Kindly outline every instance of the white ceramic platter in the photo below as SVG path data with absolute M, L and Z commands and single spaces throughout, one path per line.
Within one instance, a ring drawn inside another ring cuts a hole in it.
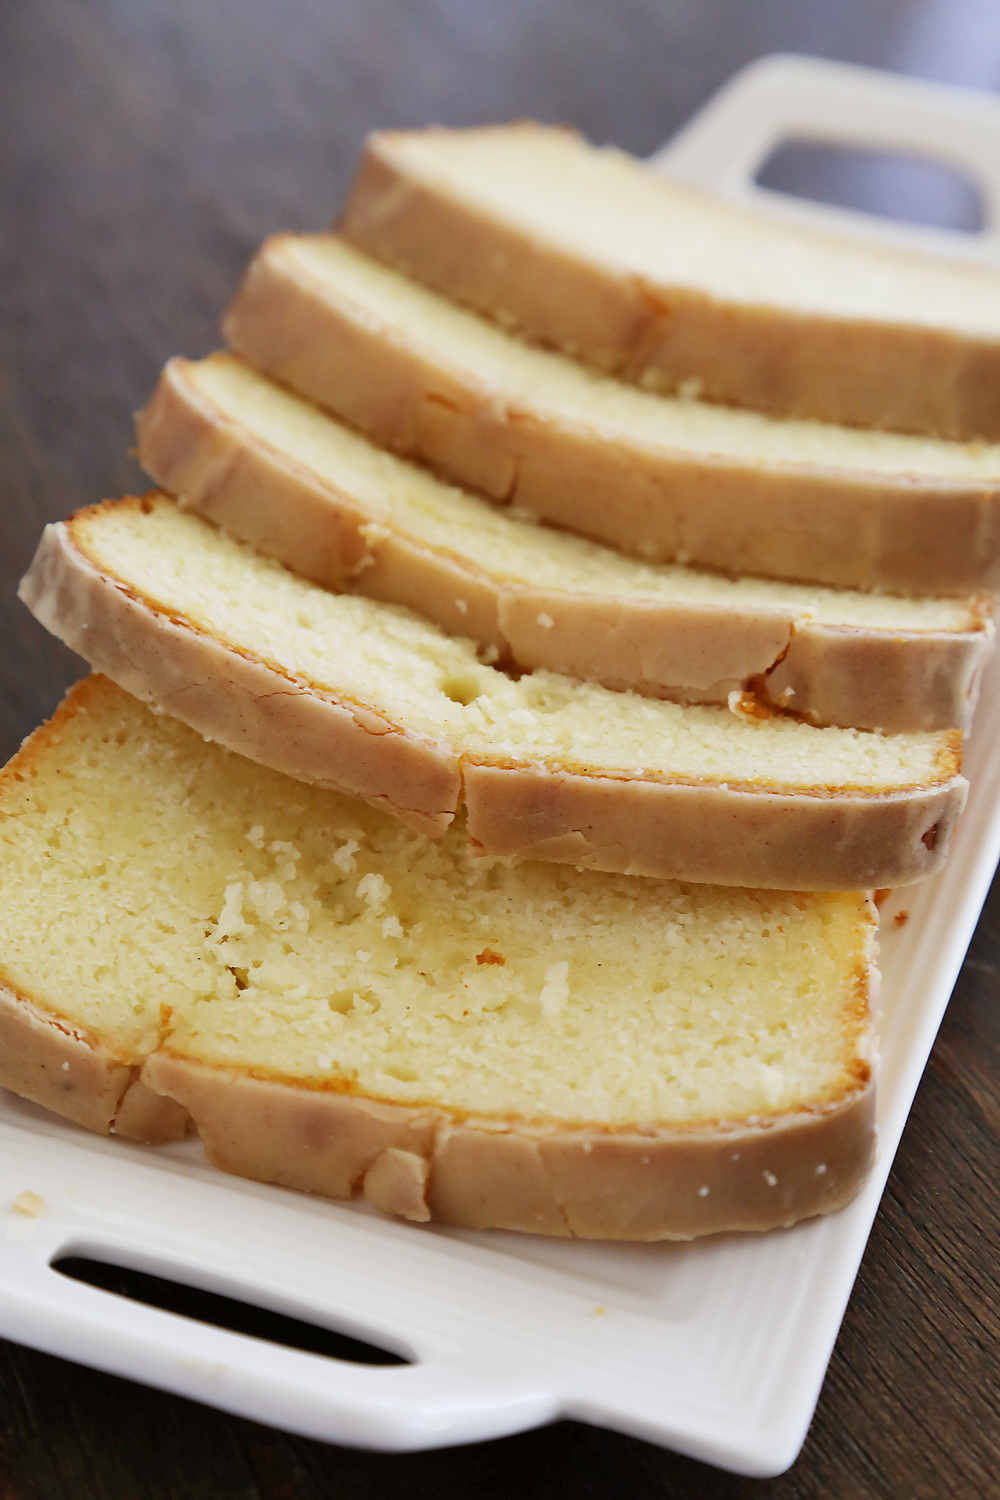
M 801 1446 L 906 1116 L 1000 855 L 1000 665 L 998 659 L 988 674 L 966 762 L 973 789 L 944 874 L 895 896 L 886 909 L 878 1164 L 860 1197 L 839 1215 L 764 1236 L 728 1236 L 689 1245 L 620 1246 L 421 1228 L 385 1220 L 359 1206 L 333 1204 L 223 1176 L 207 1166 L 196 1141 L 156 1150 L 95 1137 L 0 1092 L 0 1333 L 17 1341 L 316 1438 L 383 1449 L 414 1449 L 494 1437 L 567 1416 L 614 1428 L 748 1474 L 771 1475 L 789 1465 Z M 1000 102 L 830 64 L 781 57 L 754 65 L 726 88 L 654 163 L 737 199 L 772 202 L 750 179 L 773 145 L 787 136 L 814 136 L 949 155 L 981 182 L 987 206 L 1000 201 Z M 134 1303 L 58 1275 L 50 1262 L 72 1253 L 156 1273 L 343 1331 L 410 1357 L 410 1365 L 368 1368 L 286 1349 Z M 1000 238 L 993 230 L 974 238 L 883 226 L 799 203 L 779 211 L 937 245 L 1000 261 Z M 44 1200 L 37 1218 L 16 1213 L 12 1200 L 26 1189 Z M 902 906 L 911 914 L 903 927 L 892 920 Z

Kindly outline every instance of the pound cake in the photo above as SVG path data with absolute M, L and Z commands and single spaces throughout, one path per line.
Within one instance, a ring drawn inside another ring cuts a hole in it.
M 139 460 L 155 481 L 192 509 L 316 583 L 407 606 L 521 668 L 540 668 L 676 701 L 726 702 L 736 689 L 814 722 L 895 732 L 968 726 L 975 703 L 980 669 L 993 635 L 993 597 L 919 598 L 842 591 L 751 578 L 738 580 L 675 565 L 649 565 L 490 504 L 379 448 L 229 354 L 198 361 L 171 359 L 137 425 Z
M 475 129 L 377 133 L 371 139 L 341 219 L 341 231 L 361 248 L 487 314 L 629 380 L 668 390 L 693 381 L 707 398 L 780 414 L 965 438 L 1000 439 L 1000 274 L 990 266 L 955 265 L 932 256 L 890 250 L 785 225 L 664 177 L 617 149 L 595 149 L 574 132 L 526 123 Z
M 94 507 L 47 531 L 19 592 L 38 619 L 89 662 L 128 690 L 230 748 L 308 782 L 339 787 L 382 805 L 421 829 L 441 833 L 464 801 L 468 836 L 480 850 L 628 873 L 780 889 L 862 889 L 908 883 L 941 867 L 966 790 L 958 731 L 885 735 L 809 725 L 786 716 L 764 714 L 736 693 L 731 707 L 678 704 L 610 690 L 540 670 L 516 679 L 480 661 L 474 648 L 400 607 L 329 591 L 297 577 L 161 494 Z
M 900 593 L 953 593 L 995 588 L 1000 577 L 1000 446 L 947 442 L 803 421 L 787 421 L 692 400 L 666 398 L 600 375 L 559 354 L 529 346 L 489 322 L 383 266 L 332 235 L 278 235 L 267 241 L 253 262 L 223 325 L 229 344 L 251 362 L 384 445 L 429 464 L 454 481 L 559 526 L 653 561 L 678 561 L 721 571 Z
M 360 1192 L 373 1205 L 412 1219 L 574 1236 L 648 1240 L 778 1226 L 842 1206 L 861 1183 L 873 1156 L 873 906 L 863 895 L 736 891 L 471 857 L 457 827 L 437 841 L 350 797 L 294 782 L 212 745 L 173 718 L 155 715 L 105 679 L 93 676 L 73 689 L 51 722 L 30 738 L 0 776 L 0 1084 L 94 1130 L 157 1142 L 196 1129 L 212 1162 L 228 1171 L 341 1199 Z

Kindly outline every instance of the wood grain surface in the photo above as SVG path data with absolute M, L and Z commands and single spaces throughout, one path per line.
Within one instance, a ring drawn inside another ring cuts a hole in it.
M 45 521 L 143 483 L 130 456 L 131 420 L 169 354 L 201 355 L 216 345 L 218 317 L 256 243 L 275 228 L 318 228 L 332 218 L 368 128 L 530 117 L 565 122 L 642 154 L 658 145 L 743 62 L 775 50 L 817 53 L 995 90 L 1000 86 L 1000 7 L 983 0 L 844 0 L 833 6 L 787 0 L 403 0 L 5 0 L 0 9 L 0 596 L 0 750 L 5 758 L 54 706 L 82 665 L 32 622 L 13 594 Z M 418 1455 L 378 1456 L 305 1441 L 15 1346 L 0 1343 L 0 1500 L 201 1500 L 318 1500 L 322 1497 L 651 1497 L 900 1498 L 1000 1496 L 1000 1349 L 996 1249 L 1000 1232 L 1000 886 L 988 901 L 898 1155 L 804 1452 L 788 1474 L 770 1482 L 742 1480 L 637 1441 L 570 1423 L 475 1447 Z M 779 184 L 961 224 L 974 216 L 966 189 L 840 161 L 818 162 L 792 154 L 774 167 Z

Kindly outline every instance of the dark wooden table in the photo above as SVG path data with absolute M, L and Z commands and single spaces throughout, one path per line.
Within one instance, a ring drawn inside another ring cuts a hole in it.
M 843 0 L 835 6 L 784 0 L 514 0 L 19 0 L 0 7 L 0 472 L 2 479 L 0 749 L 6 757 L 52 708 L 82 666 L 29 619 L 13 592 L 45 521 L 142 483 L 130 456 L 131 412 L 147 397 L 162 362 L 175 351 L 197 356 L 216 345 L 218 316 L 255 244 L 271 229 L 321 227 L 332 217 L 368 128 L 530 117 L 566 122 L 642 154 L 654 148 L 742 63 L 774 49 L 816 53 L 987 88 L 1000 88 L 1000 7 L 955 0 Z M 482 1446 L 414 1456 L 371 1455 L 298 1439 L 9 1344 L 0 1344 L 0 1500 L 116 1500 L 129 1496 L 261 1500 L 402 1496 L 552 1496 L 897 1498 L 1000 1496 L 996 1246 L 1000 1224 L 1000 885 L 987 905 L 911 1117 L 804 1451 L 790 1473 L 770 1483 L 742 1480 L 632 1440 L 569 1423 Z M 964 223 L 974 211 L 960 188 L 789 153 L 773 179 L 864 204 L 874 199 Z

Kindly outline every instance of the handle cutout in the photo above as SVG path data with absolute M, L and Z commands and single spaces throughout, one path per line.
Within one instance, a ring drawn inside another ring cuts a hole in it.
M 299 1351 L 315 1354 L 342 1362 L 372 1366 L 394 1366 L 411 1364 L 405 1357 L 340 1333 L 218 1293 L 201 1290 L 154 1275 L 82 1256 L 62 1256 L 51 1263 L 52 1271 L 110 1294 L 209 1325 Z
M 761 187 L 787 195 L 847 208 L 876 217 L 974 234 L 982 231 L 987 223 L 982 196 L 972 179 L 956 169 L 915 155 L 803 139 L 791 138 L 775 147 L 754 178 Z

